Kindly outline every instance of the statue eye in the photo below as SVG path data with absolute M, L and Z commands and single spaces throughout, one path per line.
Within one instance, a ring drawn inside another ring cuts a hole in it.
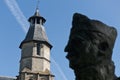
M 98 48 L 103 51 L 106 51 L 108 47 L 109 47 L 107 42 L 103 42 L 99 44 Z
M 84 40 L 80 39 L 73 39 L 72 42 L 73 45 L 77 46 L 81 46 L 83 44 Z

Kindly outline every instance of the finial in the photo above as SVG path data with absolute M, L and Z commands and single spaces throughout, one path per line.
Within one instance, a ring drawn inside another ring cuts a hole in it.
M 40 16 L 39 11 L 39 6 L 40 0 L 37 0 L 36 10 L 34 15 L 36 16 Z
M 36 11 L 40 8 L 39 7 L 40 0 L 37 0 Z

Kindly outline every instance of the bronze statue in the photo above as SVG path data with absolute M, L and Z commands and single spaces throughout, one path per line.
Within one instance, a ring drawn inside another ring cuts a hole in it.
M 75 13 L 73 17 L 72 26 L 70 34 L 68 43 L 65 48 L 65 52 L 68 52 L 67 56 L 66 56 L 69 61 L 69 65 L 74 71 L 76 78 L 75 80 L 120 80 L 114 73 L 114 69 L 115 69 L 114 63 L 112 60 L 112 54 L 115 41 L 117 34 L 117 33 L 116 29 L 105 24 L 97 20 L 92 20 L 87 17 L 84 15 L 77 13 Z

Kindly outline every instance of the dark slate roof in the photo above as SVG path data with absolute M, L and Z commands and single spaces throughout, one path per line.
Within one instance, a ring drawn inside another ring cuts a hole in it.
M 30 27 L 25 39 L 23 40 L 26 41 L 36 40 L 39 41 L 44 41 L 48 42 L 48 40 L 47 36 L 45 32 L 45 30 L 43 26 L 38 24 L 35 24 L 35 27 L 34 25 Z
M 45 32 L 45 30 L 43 26 L 38 24 L 37 24 L 30 26 L 30 27 L 27 34 L 25 38 L 22 42 L 20 46 L 21 49 L 22 44 L 26 42 L 33 41 L 43 42 L 51 47 L 53 46 L 49 43 L 48 38 Z
M 52 48 L 52 46 L 49 42 L 44 28 L 43 25 L 44 24 L 41 24 L 33 23 L 35 24 L 31 24 L 27 34 L 25 38 L 22 42 L 20 46 L 21 49 L 23 43 L 27 42 L 32 41 L 44 42 L 46 44 L 51 48 Z M 38 8 L 35 13 L 32 17 L 29 18 L 29 20 L 30 22 L 32 18 L 32 20 L 38 19 L 37 20 L 43 19 L 42 20 L 43 23 L 46 21 L 43 17 L 40 16 Z
M 16 78 L 14 77 L 12 77 L 0 76 L 0 80 L 16 80 Z

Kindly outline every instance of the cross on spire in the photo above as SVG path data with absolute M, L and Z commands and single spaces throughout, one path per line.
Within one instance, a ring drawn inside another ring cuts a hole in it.
M 40 9 L 39 8 L 40 0 L 37 0 L 36 10 Z
M 37 0 L 36 9 L 34 16 L 40 16 L 39 10 L 39 6 L 40 0 Z

